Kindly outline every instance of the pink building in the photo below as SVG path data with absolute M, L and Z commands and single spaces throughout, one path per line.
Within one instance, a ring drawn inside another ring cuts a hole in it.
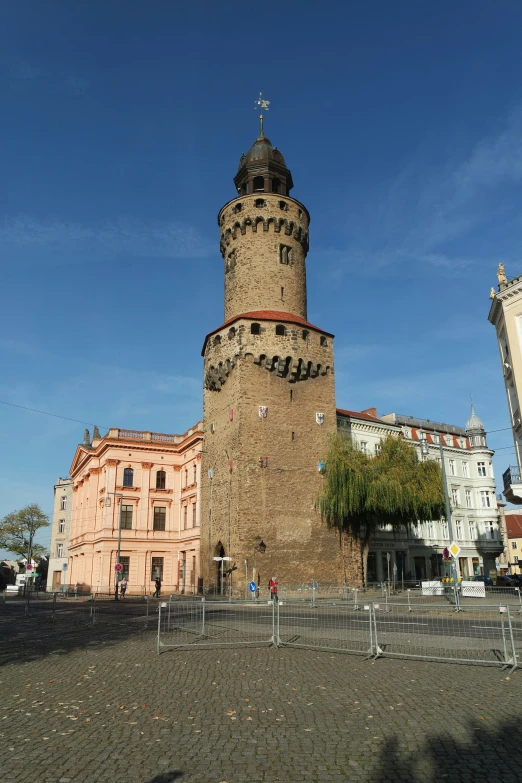
M 114 592 L 118 544 L 118 531 L 121 503 L 121 532 L 120 561 L 129 584 L 128 593 L 153 593 L 155 576 L 161 575 L 163 595 L 172 592 L 197 593 L 200 573 L 199 553 L 200 531 L 200 471 L 203 434 L 201 421 L 182 436 L 111 428 L 105 437 L 100 437 L 96 427 L 92 443 L 86 429 L 84 443 L 77 447 L 70 471 L 73 487 L 73 497 L 68 562 L 68 584 L 99 592 Z

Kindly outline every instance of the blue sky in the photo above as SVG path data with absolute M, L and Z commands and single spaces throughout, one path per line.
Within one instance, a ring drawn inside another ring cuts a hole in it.
M 335 333 L 337 406 L 359 410 L 370 406 L 464 426 L 471 392 L 488 431 L 510 426 L 494 331 L 487 319 L 497 263 L 503 261 L 509 278 L 522 273 L 522 46 L 522 7 L 517 0 L 316 2 L 202 2 L 77 0 L 73 3 L 16 0 L 0 10 L 0 89 L 2 93 L 0 219 L 0 400 L 100 425 L 183 433 L 202 414 L 201 347 L 205 334 L 223 321 L 222 270 L 216 214 L 234 195 L 233 179 L 240 156 L 257 137 L 255 99 L 260 90 L 271 102 L 265 131 L 284 154 L 296 184 L 292 194 L 311 211 L 311 247 L 308 259 L 309 320 Z M 85 425 L 0 405 L 3 448 L 0 453 L 0 516 L 34 501 L 51 513 L 55 478 L 66 475 Z M 497 476 L 515 459 L 510 431 L 491 433 Z

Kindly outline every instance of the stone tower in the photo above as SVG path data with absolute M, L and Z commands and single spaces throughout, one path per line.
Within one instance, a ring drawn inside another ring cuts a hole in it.
M 330 584 L 342 578 L 338 536 L 321 522 L 315 502 L 322 478 L 317 465 L 326 451 L 328 434 L 336 431 L 333 347 L 333 335 L 307 322 L 306 262 L 310 216 L 305 206 L 289 195 L 294 183 L 281 152 L 264 136 L 262 120 L 260 134 L 247 154 L 242 154 L 234 181 L 238 195 L 224 206 L 218 214 L 225 283 L 224 323 L 206 336 L 202 354 L 204 358 L 204 441 L 202 474 L 201 565 L 206 586 L 219 582 L 215 556 L 232 557 L 226 565 L 236 567 L 227 583 L 240 590 L 254 577 L 264 588 L 274 574 L 281 583 L 293 584 L 312 579 Z

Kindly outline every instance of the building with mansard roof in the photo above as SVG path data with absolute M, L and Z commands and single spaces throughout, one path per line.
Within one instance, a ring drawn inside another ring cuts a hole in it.
M 381 440 L 389 435 L 402 436 L 416 447 L 420 458 L 440 460 L 440 445 L 442 444 L 451 505 L 454 537 L 461 550 L 458 561 L 460 574 L 463 578 L 482 573 L 496 573 L 496 563 L 504 548 L 500 528 L 492 461 L 493 451 L 488 448 L 483 424 L 476 415 L 472 406 L 472 413 L 465 428 L 401 415 L 393 413 L 379 417 L 375 408 L 359 412 L 337 409 L 337 429 L 347 434 L 362 451 L 374 455 L 379 452 Z M 448 526 L 445 520 L 417 524 L 412 530 L 394 534 L 390 530 L 382 529 L 371 543 L 368 564 L 369 580 L 376 581 L 387 579 L 389 566 L 390 577 L 399 580 L 410 578 L 418 580 L 436 578 L 446 575 L 442 552 L 450 543 Z M 427 457 L 422 456 L 421 445 L 427 443 Z

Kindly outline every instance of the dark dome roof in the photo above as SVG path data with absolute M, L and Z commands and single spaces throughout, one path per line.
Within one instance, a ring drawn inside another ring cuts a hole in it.
M 246 155 L 242 155 L 240 160 L 238 169 L 241 169 L 243 165 L 272 160 L 277 163 L 283 166 L 286 166 L 283 155 L 277 148 L 273 147 L 269 139 L 263 136 L 262 137 L 258 137 Z

